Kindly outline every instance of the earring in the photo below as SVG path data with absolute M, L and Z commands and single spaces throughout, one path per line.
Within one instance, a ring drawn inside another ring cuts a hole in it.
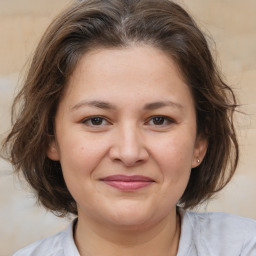
M 197 162 L 200 163 L 200 159 L 198 157 Z

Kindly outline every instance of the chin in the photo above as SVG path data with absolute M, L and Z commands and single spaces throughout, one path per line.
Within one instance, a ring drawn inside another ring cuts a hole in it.
M 139 207 L 124 207 L 120 209 L 115 209 L 115 211 L 111 213 L 110 221 L 115 225 L 120 227 L 124 229 L 133 230 L 143 228 L 152 224 L 153 220 L 153 214 L 152 214 L 144 208 L 145 209 L 139 209 Z
M 133 216 L 129 216 L 128 218 L 124 217 L 117 220 L 113 220 L 112 226 L 114 224 L 118 229 L 127 230 L 137 230 L 144 229 L 152 225 L 152 221 L 150 221 L 144 218 L 133 218 Z

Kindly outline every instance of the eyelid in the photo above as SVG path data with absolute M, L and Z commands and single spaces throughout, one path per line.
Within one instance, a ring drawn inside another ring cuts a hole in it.
M 168 116 L 164 115 L 163 115 L 159 114 L 161 115 L 156 115 L 150 116 L 149 120 L 150 119 L 152 119 L 157 117 L 161 117 L 171 121 L 174 121 L 174 119 Z
M 177 122 L 172 118 L 168 116 L 162 115 L 153 115 L 155 116 L 151 116 L 146 120 L 145 124 L 147 125 L 151 125 L 155 127 L 162 128 L 160 127 L 165 127 L 175 123 Z M 89 127 L 94 127 L 99 128 L 107 125 L 111 125 L 111 122 L 105 116 L 97 115 L 92 115 L 94 116 L 89 116 L 83 119 L 82 119 L 81 123 Z M 102 122 L 107 122 L 104 124 L 100 124 L 98 125 L 88 124 L 88 122 L 95 118 L 99 118 L 102 119 Z M 155 118 L 163 118 L 165 123 L 166 122 L 168 123 L 166 124 L 158 124 L 160 125 L 154 124 L 148 124 Z
M 160 118 L 164 118 L 166 122 L 167 121 L 171 124 L 176 123 L 176 121 L 172 118 L 168 116 L 162 115 L 153 115 L 155 116 L 151 116 L 146 123 L 147 124 L 152 120 L 155 118 L 159 117 Z M 160 126 L 158 127 L 165 126 L 167 125 L 156 125 L 152 124 L 155 126 Z
M 106 123 L 110 124 L 110 122 L 106 117 L 98 115 L 93 115 L 95 116 L 89 116 L 83 119 L 81 122 L 82 123 L 85 125 L 89 126 L 90 127 L 98 127 L 96 126 L 101 127 L 105 125 L 100 124 L 102 125 L 90 125 L 86 124 L 87 122 L 95 118 L 100 118 L 104 120 L 102 121 L 108 122 Z

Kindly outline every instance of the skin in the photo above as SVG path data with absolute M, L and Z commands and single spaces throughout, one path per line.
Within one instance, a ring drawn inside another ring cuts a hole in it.
M 176 206 L 186 187 L 190 176 L 191 169 L 198 165 L 198 159 L 202 160 L 206 151 L 207 145 L 206 141 L 196 134 L 196 115 L 193 97 L 189 88 L 180 74 L 173 60 L 163 52 L 150 46 L 141 45 L 118 49 L 98 49 L 85 54 L 80 61 L 70 79 L 59 105 L 55 120 L 56 138 L 49 146 L 48 157 L 53 160 L 60 161 L 67 187 L 77 203 L 78 211 L 78 221 L 75 233 L 75 241 L 81 255 L 142 255 L 176 255 L 179 241 L 180 227 Z M 112 175 L 143 175 L 153 180 L 148 186 L 131 191 L 123 191 L 107 184 L 102 179 Z M 150 104 L 158 102 L 162 104 Z

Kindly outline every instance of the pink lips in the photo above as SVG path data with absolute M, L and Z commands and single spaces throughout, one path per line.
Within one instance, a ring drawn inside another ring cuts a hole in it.
M 112 175 L 114 176 L 109 176 L 102 179 L 100 180 L 102 181 L 106 183 L 106 184 L 123 191 L 132 191 L 140 189 L 150 185 L 155 181 L 147 177 L 143 176 L 136 175 L 132 176 L 120 175 Z

